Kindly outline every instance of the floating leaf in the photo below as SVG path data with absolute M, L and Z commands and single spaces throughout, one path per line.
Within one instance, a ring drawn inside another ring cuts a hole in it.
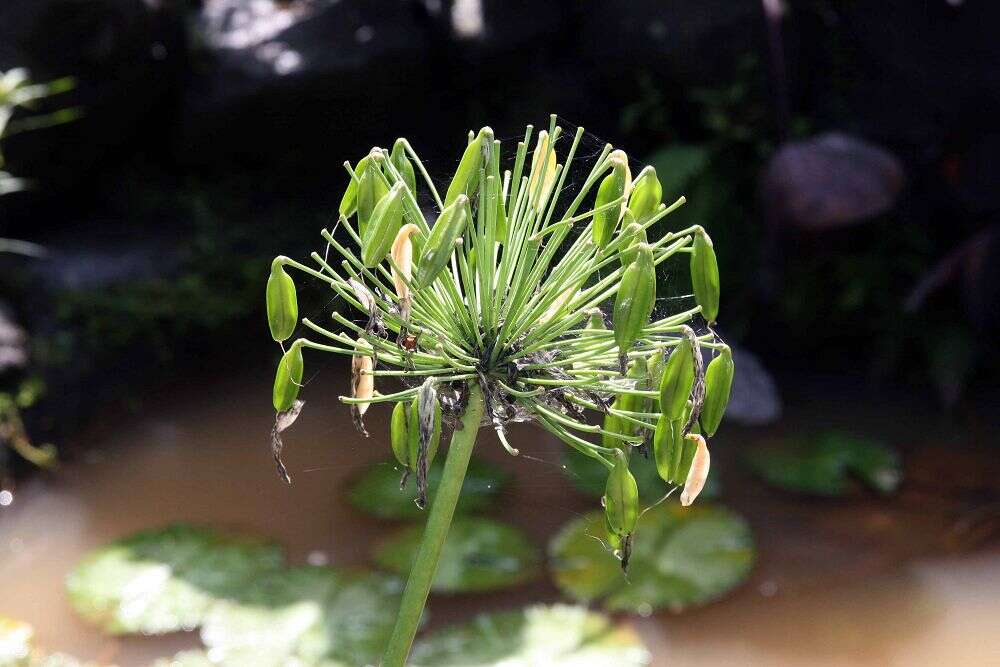
M 624 576 L 615 557 L 599 540 L 604 534 L 604 517 L 600 511 L 590 512 L 568 523 L 551 541 L 549 551 L 556 583 L 564 593 L 580 601 L 602 600 L 608 610 L 646 613 L 663 608 L 679 611 L 687 607 L 701 605 L 720 597 L 744 580 L 753 565 L 754 551 L 750 529 L 742 518 L 722 507 L 703 505 L 685 508 L 664 504 L 651 509 L 641 517 L 635 533 L 628 581 Z
M 481 615 L 468 624 L 447 628 L 418 643 L 414 648 L 411 658 L 412 667 L 630 667 L 640 667 L 651 664 L 651 656 L 634 631 L 624 626 L 614 626 L 608 617 L 580 607 L 564 605 L 538 605 L 515 611 Z
M 320 665 L 327 667 L 353 667 L 376 662 L 391 634 L 402 585 L 398 579 L 375 574 L 336 571 L 329 568 L 304 566 L 274 572 L 256 580 L 236 599 L 219 601 L 206 616 L 201 634 L 213 664 L 237 666 L 247 664 L 282 667 L 289 664 Z
M 413 503 L 413 487 L 400 490 L 400 479 L 402 472 L 399 466 L 389 463 L 374 464 L 352 484 L 348 497 L 352 505 L 363 512 L 382 519 L 412 519 L 426 516 L 426 511 L 422 511 Z M 474 459 L 470 462 L 461 493 L 456 512 L 468 514 L 483 511 L 492 505 L 502 487 L 509 482 L 509 474 L 493 466 Z M 443 462 L 430 467 L 428 472 L 429 498 L 433 498 L 442 476 Z
M 30 656 L 34 634 L 32 627 L 26 623 L 0 616 L 0 665 L 19 665 Z
M 435 592 L 464 592 L 492 590 L 518 585 L 534 578 L 539 574 L 540 553 L 518 529 L 489 519 L 464 517 L 454 520 L 442 550 L 437 573 L 432 588 Z M 424 530 L 422 523 L 398 530 L 376 549 L 374 557 L 378 565 L 390 571 L 404 575 L 409 571 Z
M 795 440 L 789 442 L 759 446 L 747 452 L 746 459 L 751 469 L 766 482 L 780 488 L 801 493 L 828 496 L 842 495 L 853 490 L 852 475 L 881 493 L 890 493 L 897 488 L 902 476 L 898 452 L 883 443 L 838 432 L 831 431 L 812 438 Z
M 574 451 L 567 451 L 562 458 L 564 469 L 574 487 L 586 494 L 597 498 L 603 495 L 609 470 L 602 464 L 592 458 Z M 659 476 L 652 458 L 646 458 L 636 451 L 632 453 L 629 466 L 638 486 L 640 499 L 647 507 L 661 498 L 671 489 Z M 719 495 L 718 475 L 710 475 L 700 498 L 713 498 Z M 677 494 L 671 497 L 676 498 Z
M 177 523 L 164 529 L 142 532 L 112 543 L 89 554 L 67 577 L 67 589 L 71 605 L 81 616 L 112 634 L 144 633 L 157 634 L 193 629 L 199 625 L 215 599 L 239 593 L 249 581 L 282 565 L 282 551 L 273 544 L 247 538 L 229 538 L 206 529 Z

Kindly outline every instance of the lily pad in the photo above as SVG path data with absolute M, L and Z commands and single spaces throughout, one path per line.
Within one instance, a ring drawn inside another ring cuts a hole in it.
M 26 623 L 0 616 L 0 666 L 21 665 L 26 661 L 31 653 L 34 634 L 32 627 Z
M 624 626 L 616 626 L 605 616 L 580 607 L 564 605 L 538 605 L 515 611 L 481 615 L 470 623 L 445 629 L 419 642 L 412 652 L 411 667 L 603 667 L 642 667 L 650 664 L 651 656 L 634 631 Z
M 539 573 L 540 553 L 519 530 L 505 524 L 482 518 L 458 518 L 453 523 L 442 551 L 432 591 L 449 593 L 483 591 L 515 586 L 535 578 Z M 424 525 L 412 525 L 397 531 L 377 547 L 374 557 L 378 565 L 392 572 L 404 575 L 409 571 L 423 533 Z
M 0 667 L 98 667 L 93 663 L 83 663 L 71 656 L 60 653 L 46 654 L 34 646 L 34 632 L 32 627 L 26 623 L 5 617 L 0 616 Z
M 258 540 L 223 536 L 210 530 L 177 523 L 164 529 L 142 532 L 112 543 L 91 553 L 69 574 L 66 585 L 70 603 L 81 616 L 111 634 L 159 634 L 193 629 L 199 625 L 216 599 L 240 595 L 248 583 L 265 572 L 276 570 L 283 564 L 283 554 L 276 545 Z
M 608 475 L 608 468 L 592 458 L 575 451 L 566 451 L 562 457 L 564 470 L 574 487 L 586 494 L 599 499 L 604 493 Z M 641 501 L 647 505 L 655 503 L 667 493 L 671 486 L 661 479 L 652 458 L 647 459 L 637 452 L 633 452 L 629 462 L 630 470 L 636 480 Z M 719 496 L 718 474 L 710 474 L 700 497 L 705 498 L 714 498 Z M 675 494 L 672 498 L 679 498 L 679 494 Z
M 304 566 L 271 573 L 254 582 L 240 599 L 219 601 L 208 614 L 201 631 L 202 641 L 209 650 L 210 664 L 231 667 L 252 664 L 258 667 L 283 667 L 295 659 L 295 664 L 346 667 L 375 663 L 387 643 L 392 630 L 403 582 L 394 578 L 370 573 L 343 572 L 321 567 Z M 190 664 L 198 666 L 197 657 L 190 657 Z
M 587 602 L 601 600 L 608 610 L 647 613 L 664 608 L 676 611 L 705 604 L 720 597 L 743 581 L 751 569 L 755 554 L 750 529 L 741 517 L 722 507 L 702 504 L 686 508 L 664 504 L 647 511 L 640 520 L 634 538 L 630 569 L 627 578 L 621 571 L 619 562 L 605 545 L 605 519 L 600 511 L 590 512 L 570 522 L 552 539 L 549 549 L 551 567 L 556 583 L 564 593 L 577 600 Z
M 400 489 L 401 468 L 393 463 L 380 463 L 370 467 L 352 485 L 348 497 L 352 505 L 361 511 L 381 519 L 413 519 L 426 516 L 426 512 L 419 509 L 413 501 L 415 492 L 412 478 L 405 489 Z M 469 465 L 457 507 L 455 512 L 469 514 L 486 510 L 492 505 L 501 489 L 509 482 L 510 474 L 474 458 Z M 429 496 L 432 499 L 442 477 L 443 462 L 438 462 L 428 470 Z
M 747 452 L 746 459 L 751 470 L 769 484 L 794 492 L 824 496 L 844 495 L 855 488 L 853 477 L 881 493 L 892 493 L 898 486 L 902 477 L 900 458 L 896 451 L 883 443 L 833 431 L 815 437 L 759 446 Z

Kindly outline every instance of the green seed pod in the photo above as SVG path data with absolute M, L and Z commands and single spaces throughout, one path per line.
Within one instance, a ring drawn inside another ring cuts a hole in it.
M 496 242 L 503 244 L 506 240 L 507 234 L 508 233 L 506 208 L 502 191 L 498 191 L 496 211 L 496 219 L 494 235 Z
M 453 179 L 447 191 L 444 203 L 446 208 L 457 200 L 461 194 L 471 199 L 479 184 L 480 170 L 484 162 L 484 149 L 487 151 L 492 150 L 493 142 L 493 131 L 488 127 L 483 127 L 475 138 L 467 145 Z
M 638 245 L 636 258 L 625 270 L 616 297 L 613 313 L 613 327 L 616 341 L 621 354 L 626 354 L 640 334 L 642 329 L 648 322 L 656 302 L 656 284 L 654 260 L 651 247 L 647 244 Z
M 619 550 L 622 546 L 622 538 L 612 529 L 607 517 L 605 513 L 605 524 L 609 547 L 614 550 Z
M 295 285 L 293 279 L 285 272 L 283 264 L 276 258 L 272 265 L 266 288 L 266 307 L 270 332 L 275 341 L 282 342 L 290 337 L 296 328 L 298 317 L 297 297 Z
M 410 160 L 405 151 L 404 144 L 404 140 L 401 138 L 394 143 L 390 156 L 390 160 L 392 164 L 400 174 L 404 183 L 411 193 L 416 197 L 416 181 L 414 168 Z
M 631 178 L 626 156 L 620 151 L 615 151 L 611 156 L 612 172 L 603 179 L 598 189 L 594 209 L 599 208 L 619 198 L 627 198 L 631 184 Z M 626 200 L 623 199 L 620 207 L 616 206 L 595 213 L 593 217 L 593 240 L 601 248 L 605 247 L 610 241 L 614 232 L 623 216 L 626 208 Z
M 550 138 L 547 131 L 543 130 L 539 133 L 533 155 L 531 169 L 528 184 L 528 197 L 536 197 L 533 204 L 535 211 L 539 214 L 545 205 L 554 185 L 557 166 L 555 150 L 550 147 Z
M 354 168 L 354 173 L 355 177 L 351 178 L 339 205 L 339 213 L 345 217 L 349 217 L 355 213 L 357 209 L 358 183 L 365 171 L 371 159 L 367 156 L 357 163 Z
M 674 479 L 678 482 L 686 480 L 689 476 L 693 460 L 698 447 L 697 434 L 692 434 L 688 436 L 680 439 L 680 455 L 676 472 L 674 474 Z
M 392 451 L 400 464 L 408 470 L 412 468 L 409 445 L 409 406 L 403 402 L 397 402 L 393 409 L 390 426 L 390 438 Z
M 674 471 L 675 461 L 679 461 L 681 457 L 680 449 L 683 441 L 682 433 L 684 421 L 680 419 L 671 419 L 661 414 L 657 423 L 653 439 L 653 449 L 654 459 L 659 476 L 666 482 L 673 482 L 676 478 Z
M 467 261 L 469 268 L 470 272 L 475 271 L 477 256 L 476 248 L 471 248 L 467 256 Z
M 694 358 L 692 346 L 690 340 L 685 336 L 673 350 L 666 362 L 659 388 L 660 392 L 660 406 L 662 414 L 671 419 L 678 419 L 683 416 L 694 384 Z
M 613 532 L 623 538 L 634 531 L 638 518 L 638 491 L 636 482 L 629 469 L 628 461 L 624 454 L 620 454 L 607 480 L 604 498 L 605 512 L 608 525 Z
M 650 354 L 647 360 L 647 369 L 650 388 L 658 389 L 664 371 L 665 363 L 665 358 L 662 350 L 658 349 Z M 659 396 L 651 400 L 651 405 L 659 406 Z
M 361 237 L 362 241 L 362 260 L 365 267 L 374 268 L 389 254 L 394 241 L 402 226 L 402 197 L 405 184 L 398 181 L 377 204 L 372 214 L 370 221 Z
M 635 388 L 639 390 L 647 390 L 649 386 L 648 381 L 646 360 L 640 357 L 633 360 L 628 367 L 626 378 L 635 381 Z M 620 410 L 631 412 L 649 412 L 649 398 L 628 394 L 621 394 L 616 401 L 620 403 Z M 623 420 L 625 429 L 624 433 L 635 436 L 641 432 L 642 427 L 632 422 Z
M 610 433 L 629 435 L 627 428 L 628 424 L 618 417 L 612 414 L 605 414 L 602 427 L 607 433 L 602 433 L 602 446 L 609 448 L 619 449 L 627 453 L 629 445 L 625 441 L 607 434 Z M 619 408 L 617 399 L 614 407 Z
M 374 152 L 370 158 L 370 163 L 361 177 L 358 189 L 357 211 L 358 219 L 358 233 L 361 238 L 365 238 L 367 227 L 377 205 L 387 193 L 388 189 L 377 160 Z
M 643 243 L 647 243 L 647 237 L 645 229 L 636 222 L 630 210 L 626 210 L 625 216 L 623 220 L 623 241 L 619 255 L 620 263 L 624 268 L 636 258 L 638 244 Z
M 423 247 L 417 267 L 415 284 L 420 288 L 430 285 L 447 264 L 456 246 L 456 242 L 460 239 L 471 216 L 469 201 L 465 195 L 461 193 L 451 205 L 445 208 L 434 225 Z
M 693 289 L 696 301 L 701 308 L 703 317 L 710 323 L 714 323 L 718 315 L 720 294 L 720 283 L 717 259 L 711 239 L 702 231 L 695 236 L 690 266 Z
M 662 200 L 662 188 L 654 167 L 648 166 L 637 177 L 634 184 L 628 205 L 637 220 L 641 221 L 655 213 Z
M 294 343 L 282 357 L 278 364 L 273 389 L 273 406 L 277 412 L 282 412 L 291 408 L 299 393 L 303 372 L 303 357 L 299 343 Z
M 700 417 L 700 423 L 706 435 L 710 437 L 714 435 L 720 424 L 729 401 L 735 369 L 731 349 L 727 346 L 708 364 L 705 375 L 705 398 Z

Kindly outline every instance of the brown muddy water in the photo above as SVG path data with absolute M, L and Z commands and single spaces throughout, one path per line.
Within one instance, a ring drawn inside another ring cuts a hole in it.
M 794 391 L 797 404 L 779 427 L 753 430 L 724 426 L 713 451 L 713 474 L 721 473 L 724 502 L 749 518 L 759 546 L 758 563 L 749 581 L 725 600 L 682 614 L 630 619 L 654 653 L 654 665 L 1000 665 L 1000 550 L 995 539 L 1000 525 L 996 424 L 969 418 L 950 423 L 927 420 L 928 407 L 915 403 L 870 408 L 827 386 L 820 395 Z M 189 521 L 270 536 L 286 546 L 291 562 L 327 562 L 334 565 L 366 565 L 371 544 L 391 525 L 368 519 L 352 509 L 343 498 L 343 488 L 364 464 L 388 458 L 386 410 L 373 408 L 368 440 L 354 432 L 347 409 L 334 400 L 346 376 L 331 366 L 304 390 L 307 407 L 286 438 L 286 460 L 295 482 L 289 488 L 278 479 L 265 445 L 271 424 L 269 378 L 254 376 L 192 391 L 166 388 L 146 393 L 134 414 L 105 414 L 72 445 L 78 455 L 57 474 L 38 475 L 17 487 L 12 505 L 0 508 L 0 614 L 32 623 L 42 647 L 128 667 L 198 644 L 194 634 L 116 639 L 104 637 L 74 617 L 63 596 L 63 577 L 86 551 L 130 532 L 175 521 Z M 846 426 L 893 443 L 904 451 L 907 480 L 893 499 L 864 496 L 848 500 L 810 500 L 769 491 L 742 472 L 735 455 L 748 440 L 796 431 L 806 427 Z M 540 545 L 567 520 L 595 504 L 574 491 L 559 469 L 560 445 L 529 426 L 515 432 L 523 457 L 510 459 L 485 431 L 478 453 L 516 475 L 495 513 L 523 528 Z M 483 611 L 560 598 L 551 583 L 539 582 L 497 594 L 431 598 L 431 628 Z

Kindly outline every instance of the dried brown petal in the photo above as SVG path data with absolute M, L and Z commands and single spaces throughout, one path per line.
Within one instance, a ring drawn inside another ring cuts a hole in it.
M 708 476 L 710 465 L 710 455 L 704 438 L 698 434 L 688 434 L 687 439 L 697 442 L 697 447 L 685 483 L 684 489 L 680 497 L 680 501 L 683 506 L 690 506 L 701 492 Z

